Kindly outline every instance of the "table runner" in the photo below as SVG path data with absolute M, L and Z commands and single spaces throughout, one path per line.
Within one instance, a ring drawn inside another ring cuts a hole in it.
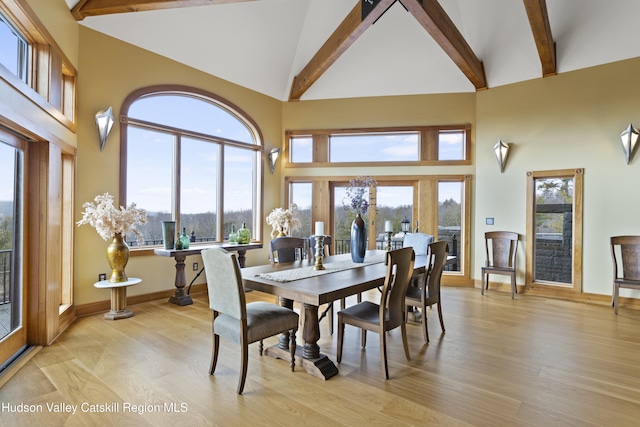
M 334 262 L 323 264 L 326 270 L 314 270 L 313 266 L 292 269 L 268 273 L 257 274 L 257 277 L 278 282 L 288 282 L 337 272 L 360 267 L 372 264 L 381 263 L 385 261 L 385 255 L 376 255 L 367 257 L 363 263 L 354 263 L 353 261 L 349 260 Z

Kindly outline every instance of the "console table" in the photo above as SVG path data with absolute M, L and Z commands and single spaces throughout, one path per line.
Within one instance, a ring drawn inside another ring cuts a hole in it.
M 175 281 L 175 285 L 176 289 L 174 295 L 170 297 L 169 302 L 180 306 L 189 305 L 193 303 L 192 297 L 185 292 L 186 281 L 185 264 L 186 257 L 190 255 L 199 255 L 202 250 L 216 247 L 224 249 L 228 251 L 234 251 L 238 253 L 238 260 L 240 267 L 244 267 L 246 259 L 246 250 L 259 249 L 263 247 L 262 243 L 237 244 L 223 243 L 223 244 L 195 246 L 185 250 L 154 249 L 156 255 L 175 258 L 175 266 L 176 270 Z
M 104 318 L 108 320 L 115 320 L 127 318 L 134 316 L 132 312 L 126 308 L 127 301 L 126 300 L 126 288 L 140 283 L 142 279 L 138 278 L 128 278 L 128 280 L 124 282 L 118 282 L 112 283 L 107 280 L 103 280 L 95 283 L 93 287 L 111 289 L 111 306 L 109 312 L 105 313 Z

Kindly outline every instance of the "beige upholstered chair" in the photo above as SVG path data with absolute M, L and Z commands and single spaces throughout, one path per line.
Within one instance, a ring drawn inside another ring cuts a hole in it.
M 516 255 L 519 236 L 518 233 L 504 231 L 486 232 L 485 237 L 486 260 L 485 265 L 481 268 L 482 280 L 481 292 L 484 296 L 484 292 L 488 287 L 490 274 L 498 274 L 510 276 L 511 282 L 511 294 L 512 300 L 517 292 L 516 281 Z
M 434 236 L 432 235 L 416 232 L 418 233 L 408 233 L 404 236 L 403 243 L 403 247 L 412 247 L 414 250 L 416 256 L 428 255 L 428 245 L 434 242 Z
M 640 290 L 640 236 L 615 236 L 611 238 L 611 250 L 613 265 L 613 289 L 612 304 L 615 314 L 618 315 L 619 297 L 619 289 L 624 288 Z
M 427 308 L 437 303 L 438 314 L 443 334 L 445 331 L 441 306 L 441 296 L 440 289 L 442 273 L 448 257 L 448 245 L 446 241 L 440 241 L 428 245 L 428 260 L 425 273 L 420 276 L 421 279 L 417 286 L 409 286 L 407 290 L 405 302 L 410 307 L 420 307 L 422 314 L 422 320 L 423 334 L 425 342 L 429 343 L 429 338 L 427 326 Z
M 406 359 L 410 360 L 409 351 L 406 334 L 405 297 L 408 284 L 413 272 L 415 257 L 413 248 L 404 248 L 387 252 L 387 269 L 379 305 L 367 300 L 338 312 L 338 341 L 337 360 L 340 364 L 342 357 L 344 332 L 346 323 L 362 329 L 362 347 L 366 347 L 366 331 L 376 331 L 380 336 L 380 349 L 382 365 L 386 380 L 389 378 L 388 370 L 386 344 L 386 332 L 396 328 L 400 325 Z
M 299 316 L 292 310 L 265 302 L 253 302 L 246 305 L 245 296 L 241 275 L 235 254 L 220 248 L 205 249 L 201 252 L 207 279 L 209 302 L 213 315 L 212 329 L 213 337 L 212 356 L 209 374 L 213 374 L 217 364 L 220 336 L 241 345 L 241 365 L 240 376 L 237 388 L 237 393 L 242 394 L 246 378 L 248 363 L 248 345 L 257 341 L 261 342 L 259 350 L 261 356 L 263 351 L 262 339 L 283 333 L 290 333 L 289 343 L 291 356 L 290 367 L 294 371 L 296 346 L 295 335 L 298 328 Z
M 272 263 L 280 262 L 278 263 L 292 262 L 298 260 L 302 260 L 306 254 L 306 239 L 302 238 L 284 236 L 286 237 L 277 237 L 270 241 L 270 250 L 269 255 L 271 264 Z

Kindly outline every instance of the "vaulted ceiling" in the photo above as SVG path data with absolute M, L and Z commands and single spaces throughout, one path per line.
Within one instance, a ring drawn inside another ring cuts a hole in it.
M 640 16 L 640 1 L 630 0 L 400 0 L 66 0 L 72 14 L 82 25 L 218 77 L 281 100 L 297 100 L 465 92 L 471 92 L 640 56 L 637 29 L 629 17 Z

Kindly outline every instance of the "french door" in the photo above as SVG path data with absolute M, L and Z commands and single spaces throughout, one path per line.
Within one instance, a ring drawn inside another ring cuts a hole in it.
M 26 347 L 26 333 L 25 310 L 23 286 L 23 217 L 24 195 L 24 151 L 26 143 L 12 134 L 4 132 L 0 127 L 0 372 L 17 355 Z

